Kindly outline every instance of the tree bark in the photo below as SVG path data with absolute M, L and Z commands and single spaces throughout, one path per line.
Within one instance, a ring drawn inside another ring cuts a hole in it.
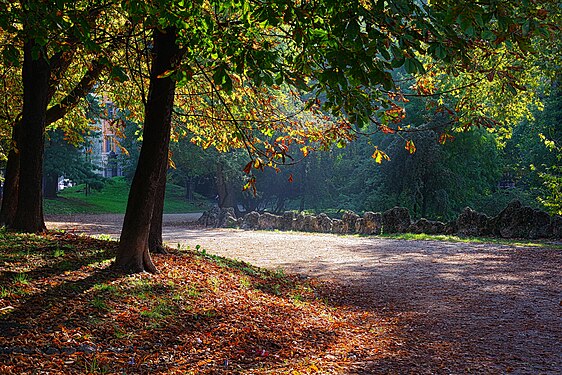
M 219 208 L 228 208 L 236 206 L 236 200 L 229 183 L 224 173 L 223 165 L 219 162 L 217 165 L 216 174 L 216 180 L 218 196 L 218 204 Z
M 18 203 L 20 162 L 19 141 L 20 140 L 19 136 L 21 129 L 21 121 L 16 121 L 12 130 L 12 146 L 9 152 L 7 162 L 3 193 L 2 205 L 0 209 L 0 226 L 11 226 L 15 217 Z
M 20 136 L 22 123 L 19 119 L 14 125 L 12 132 L 12 148 L 8 155 L 4 185 L 4 191 L 1 210 L 0 208 L 0 226 L 5 226 L 10 227 L 14 220 L 18 204 L 19 188 L 20 159 L 19 144 L 22 139 Z M 57 104 L 47 110 L 46 115 L 46 126 L 62 118 L 83 99 L 88 92 L 92 89 L 100 75 L 105 70 L 106 66 L 98 59 L 93 62 L 90 68 L 84 75 L 80 81 L 68 95 Z M 51 79 L 49 84 L 49 88 L 47 100 L 48 103 L 54 94 L 56 86 L 58 82 Z M 67 63 L 62 64 L 58 62 L 58 71 L 69 67 Z M 62 72 L 56 74 L 62 74 Z
M 137 166 L 129 194 L 128 202 L 115 263 L 116 268 L 126 272 L 146 272 L 156 273 L 157 270 L 151 259 L 148 246 L 148 241 L 150 229 L 158 187 L 162 173 L 162 164 L 168 157 L 168 147 L 170 135 L 171 121 L 175 90 L 175 82 L 171 77 L 157 78 L 164 73 L 174 68 L 179 52 L 176 42 L 175 28 L 167 28 L 164 33 L 158 29 L 154 30 L 153 59 L 148 99 L 145 109 L 145 116 L 142 145 Z
M 46 113 L 48 102 L 50 68 L 46 53 L 45 48 L 38 45 L 33 41 L 27 41 L 24 46 L 24 60 L 22 74 L 24 96 L 22 116 L 22 124 L 20 137 L 22 141 L 19 146 L 20 154 L 20 166 L 25 166 L 25 168 L 20 167 L 18 204 L 14 220 L 10 228 L 19 232 L 37 233 L 46 230 L 43 216 L 42 187 L 42 174 L 44 143 L 44 132 L 46 124 Z M 33 58 L 32 50 L 39 51 L 37 59 Z
M 167 252 L 163 244 L 162 234 L 163 224 L 163 215 L 167 177 L 168 163 L 168 159 L 167 156 L 162 164 L 160 173 L 161 173 L 158 184 L 154 203 L 153 214 L 150 226 L 149 241 L 148 239 L 149 251 L 153 253 L 166 254 Z

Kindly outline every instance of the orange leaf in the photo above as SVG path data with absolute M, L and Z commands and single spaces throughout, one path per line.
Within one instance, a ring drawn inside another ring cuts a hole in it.
M 408 140 L 406 143 L 405 148 L 410 154 L 412 154 L 416 152 L 416 148 L 414 142 L 412 140 Z

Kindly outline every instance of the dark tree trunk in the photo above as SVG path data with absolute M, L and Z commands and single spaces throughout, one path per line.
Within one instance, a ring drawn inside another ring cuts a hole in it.
M 128 202 L 115 263 L 116 268 L 129 272 L 140 272 L 147 271 L 153 273 L 157 272 L 149 253 L 148 240 L 158 185 L 162 174 L 162 165 L 168 156 L 168 148 L 175 89 L 175 82 L 171 77 L 159 78 L 157 77 L 172 69 L 178 56 L 178 49 L 176 42 L 175 29 L 169 27 L 165 33 L 156 29 L 154 33 L 153 62 L 148 99 L 145 110 L 145 116 L 142 145 L 137 166 L 129 194 Z
M 24 46 L 24 60 L 22 74 L 24 96 L 22 116 L 22 124 L 20 136 L 21 141 L 19 146 L 20 154 L 19 196 L 17 208 L 14 220 L 10 228 L 17 231 L 33 233 L 41 232 L 46 229 L 43 216 L 42 175 L 44 140 L 44 133 L 46 122 L 46 113 L 48 102 L 50 68 L 45 49 L 32 42 L 26 42 Z M 32 54 L 33 48 L 40 51 L 38 58 L 34 60 Z
M 12 147 L 9 152 L 6 168 L 2 204 L 0 211 L 0 226 L 11 226 L 15 217 L 18 203 L 19 181 L 20 158 L 19 147 L 19 136 L 21 129 L 21 122 L 17 121 L 14 126 L 12 132 Z
M 57 198 L 58 188 L 58 182 L 59 176 L 57 175 L 52 174 L 48 174 L 45 176 L 44 187 L 44 195 L 46 198 L 50 198 L 52 199 Z
M 194 190 L 193 186 L 194 182 L 193 183 L 194 178 L 192 177 L 186 177 L 185 180 L 185 184 L 186 189 L 185 198 L 187 201 L 192 202 L 194 201 L 194 197 L 193 190 Z
M 234 194 L 232 194 L 232 188 L 230 187 L 228 182 L 224 175 L 223 167 L 220 161 L 217 165 L 216 178 L 217 189 L 218 195 L 218 206 L 221 208 L 226 208 L 235 207 L 235 201 Z
M 162 164 L 160 173 L 161 173 L 158 184 L 154 203 L 153 214 L 150 226 L 149 241 L 148 239 L 149 251 L 153 253 L 166 254 L 167 252 L 163 244 L 162 234 L 164 205 L 168 164 L 168 156 Z

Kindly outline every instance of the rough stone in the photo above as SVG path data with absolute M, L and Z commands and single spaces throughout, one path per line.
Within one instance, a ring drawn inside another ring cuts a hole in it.
M 439 221 L 433 221 L 429 220 L 422 218 L 411 224 L 407 232 L 421 234 L 419 233 L 430 234 L 445 234 L 448 226 L 444 223 Z
M 382 215 L 382 224 L 384 233 L 402 233 L 406 232 L 411 224 L 411 220 L 409 212 L 407 208 L 401 207 L 395 207 L 386 211 Z
M 350 233 L 355 233 L 355 224 L 357 220 L 358 218 L 359 220 L 359 215 L 358 215 L 352 211 L 347 211 L 342 215 L 342 219 L 343 225 L 342 232 L 343 234 Z
M 492 233 L 505 238 L 525 238 L 534 239 L 551 237 L 552 233 L 551 218 L 547 213 L 530 207 L 524 206 L 518 201 L 513 201 L 495 217 L 491 220 L 490 225 Z
M 359 234 L 363 234 L 364 232 L 364 219 L 360 217 L 355 221 L 355 228 L 354 232 Z
M 551 237 L 555 239 L 562 240 L 562 216 L 558 215 L 554 215 L 551 219 L 550 229 Z
M 197 223 L 205 227 L 217 227 L 218 225 L 218 219 L 221 211 L 219 207 L 218 206 L 214 206 L 209 210 L 205 211 L 202 215 L 198 220 Z
M 327 233 L 331 233 L 333 229 L 333 223 L 332 219 L 328 217 L 325 213 L 322 213 L 317 216 L 317 221 L 318 231 L 320 232 Z
M 294 212 L 290 211 L 286 211 L 283 215 L 281 221 L 281 227 L 278 229 L 289 231 L 294 229 L 294 221 L 296 220 L 296 216 L 297 216 Z
M 281 217 L 280 216 L 269 213 L 268 214 L 267 212 L 260 215 L 258 221 L 258 226 L 257 224 L 258 229 L 267 230 L 272 230 L 279 229 L 281 221 Z
M 304 226 L 303 231 L 308 232 L 319 232 L 318 220 L 317 220 L 316 216 L 312 215 L 305 215 L 304 220 Z
M 297 214 L 293 223 L 293 230 L 298 231 L 305 231 L 305 220 L 306 216 L 304 213 L 300 212 L 298 215 Z
M 489 235 L 490 233 L 489 223 L 490 219 L 487 215 L 475 211 L 468 207 L 466 207 L 457 219 L 456 224 L 456 233 L 460 235 L 469 236 L 476 236 Z
M 363 219 L 363 225 L 362 234 L 371 235 L 378 235 L 381 233 L 382 223 L 382 214 L 378 213 L 370 212 L 364 212 Z
M 333 219 L 332 222 L 332 233 L 337 234 L 344 234 L 343 229 L 344 229 L 343 225 L 343 221 L 339 219 Z
M 241 229 L 255 229 L 258 227 L 258 223 L 260 216 L 259 212 L 253 211 L 248 213 L 243 217 L 243 221 L 240 226 Z
M 234 209 L 234 208 L 230 207 L 229 208 L 225 208 L 221 209 L 218 218 L 218 227 L 225 228 L 232 228 L 237 227 L 238 223 Z

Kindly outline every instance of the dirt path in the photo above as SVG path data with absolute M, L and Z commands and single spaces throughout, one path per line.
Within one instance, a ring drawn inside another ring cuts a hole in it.
M 462 374 L 467 373 L 562 374 L 562 251 L 554 249 L 517 247 L 486 244 L 466 244 L 428 241 L 406 241 L 333 235 L 253 231 L 190 229 L 187 224 L 189 217 L 166 218 L 163 238 L 172 246 L 200 246 L 210 253 L 243 260 L 263 267 L 278 268 L 335 282 L 339 285 L 337 303 L 394 318 L 399 330 L 392 344 L 398 354 L 381 360 L 357 364 L 355 374 L 412 373 Z M 117 235 L 121 224 L 117 217 L 90 217 L 76 218 L 50 218 L 47 226 L 97 233 L 102 232 Z

